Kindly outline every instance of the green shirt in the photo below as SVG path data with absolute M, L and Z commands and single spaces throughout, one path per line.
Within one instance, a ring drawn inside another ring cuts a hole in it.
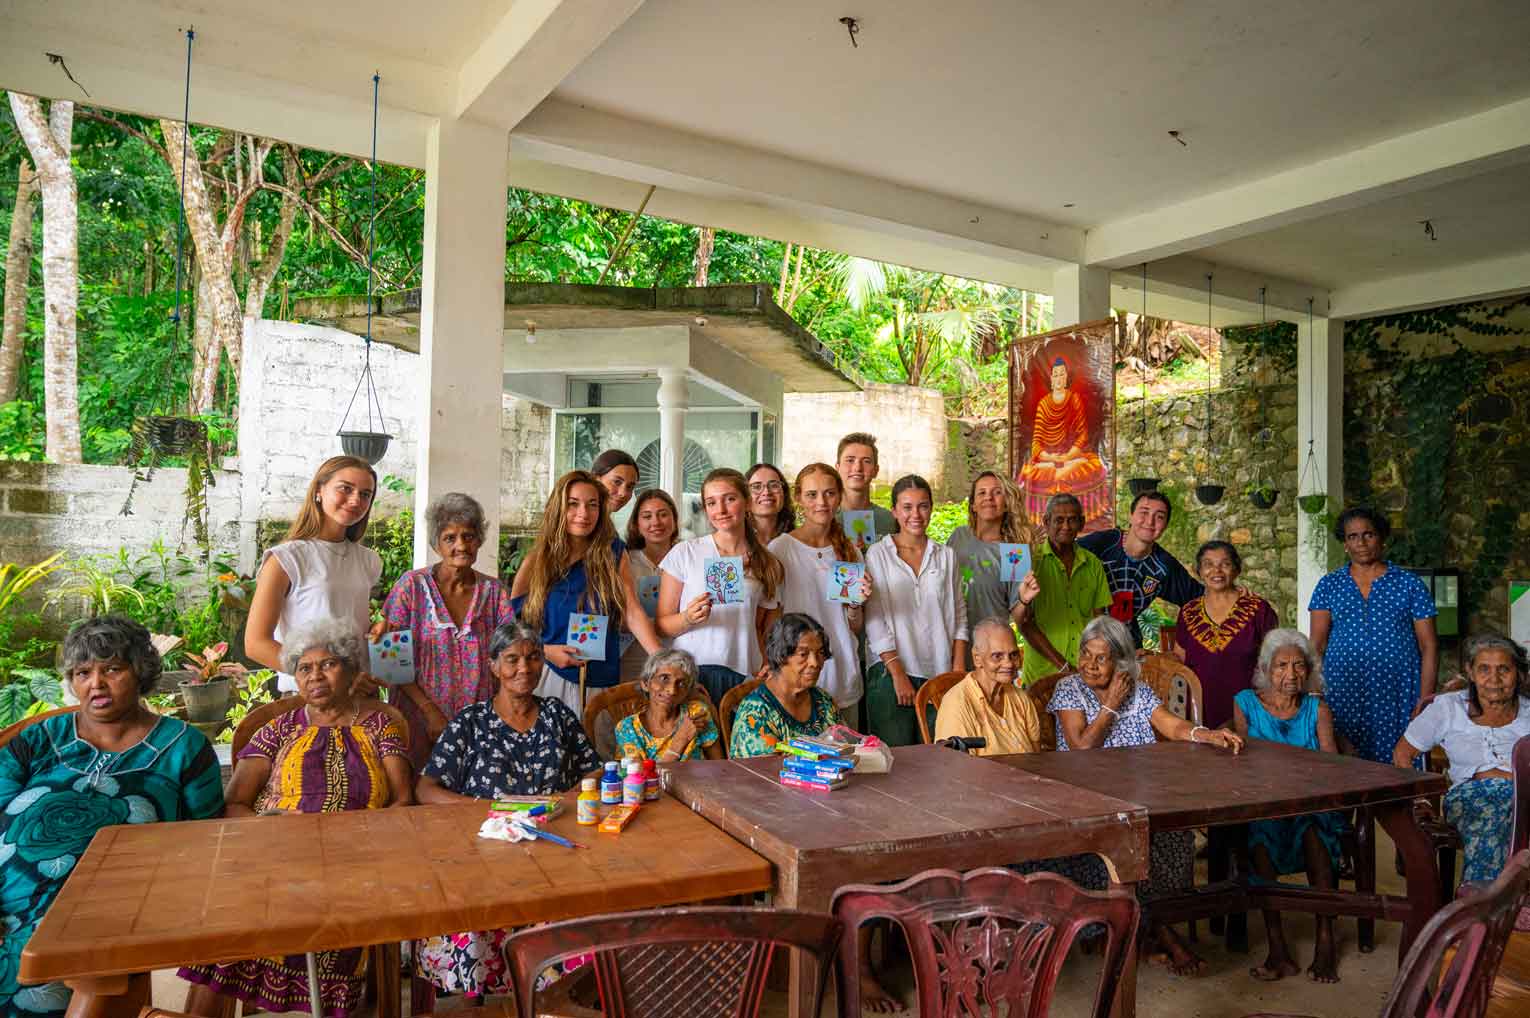
M 1084 627 L 1102 609 L 1111 606 L 1111 596 L 1104 566 L 1094 554 L 1075 543 L 1073 570 L 1071 576 L 1048 542 L 1043 540 L 1033 551 L 1033 571 L 1041 589 L 1031 607 L 1035 623 L 1055 649 L 1073 665 L 1077 664 L 1081 634 Z M 1022 684 L 1028 684 L 1057 670 L 1055 666 L 1037 651 L 1028 648 L 1022 671 Z

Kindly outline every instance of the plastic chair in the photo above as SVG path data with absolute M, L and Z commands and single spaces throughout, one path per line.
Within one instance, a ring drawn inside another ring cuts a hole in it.
M 819 966 L 809 1015 L 819 1015 L 829 972 L 841 940 L 841 923 L 831 916 L 784 910 L 710 907 L 650 910 L 576 919 L 528 928 L 509 938 L 503 947 L 520 1015 L 535 1015 L 535 979 L 549 964 L 589 954 L 602 1012 L 609 1018 L 687 1018 L 691 1016 L 758 1016 L 773 953 L 778 948 L 796 948 L 814 956 Z
M 1511 857 L 1530 848 L 1530 735 L 1517 740 L 1511 753 L 1511 771 L 1513 775 L 1514 808 L 1509 847 L 1509 853 Z M 1519 914 L 1515 928 L 1519 932 L 1530 932 L 1530 901 L 1527 901 Z M 1461 884 L 1457 893 L 1462 896 L 1481 892 L 1487 885 L 1475 882 Z
M 616 759 L 614 733 L 618 723 L 644 708 L 645 696 L 636 681 L 619 684 L 600 691 L 587 701 L 582 720 L 584 730 L 591 743 L 603 759 Z M 702 701 L 716 723 L 718 712 L 704 686 L 697 681 L 685 701 Z
M 1141 680 L 1151 688 L 1171 713 L 1194 724 L 1204 724 L 1203 695 L 1200 680 L 1190 668 L 1171 654 L 1156 653 L 1147 655 L 1141 659 Z
M 860 1016 L 861 999 L 856 946 L 861 925 L 873 919 L 889 919 L 901 927 L 909 945 L 916 979 L 915 1013 L 925 1015 L 998 1014 L 1002 1003 L 1011 1018 L 1041 1018 L 1049 1013 L 1055 984 L 1073 941 L 1084 928 L 1100 922 L 1108 928 L 1101 973 L 1092 1014 L 1104 1018 L 1110 1013 L 1138 923 L 1140 908 L 1134 895 L 1121 889 L 1100 893 L 1086 891 L 1059 875 L 1046 873 L 1024 876 L 1005 868 L 985 868 L 962 873 L 945 869 L 929 870 L 896 885 L 849 885 L 836 891 L 831 910 L 843 923 L 838 972 L 839 1014 Z
M 1435 914 L 1420 933 L 1400 965 L 1397 976 L 1380 1012 L 1380 1018 L 1480 1018 L 1487 1009 L 1494 981 L 1517 915 L 1530 892 L 1530 850 L 1514 855 L 1498 878 L 1482 891 L 1452 903 Z M 1281 1018 L 1271 1013 L 1261 1013 L 1247 1018 Z
M 48 710 L 16 722 L 0 730 L 0 748 L 6 746 L 15 736 L 28 727 L 58 715 L 77 712 L 80 705 L 71 705 Z
M 965 677 L 968 672 L 962 671 L 951 671 L 939 675 L 926 681 L 916 692 L 913 704 L 922 741 L 926 744 L 933 742 L 932 722 L 927 714 L 937 712 L 946 692 Z
M 731 726 L 741 701 L 763 683 L 763 679 L 751 678 L 741 683 L 724 695 L 717 710 L 721 739 L 725 748 L 731 746 Z

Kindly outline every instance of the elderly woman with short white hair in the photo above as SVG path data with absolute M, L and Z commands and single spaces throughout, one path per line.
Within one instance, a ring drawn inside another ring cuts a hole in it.
M 1203 743 L 1239 752 L 1244 741 L 1232 731 L 1207 729 L 1172 714 L 1148 686 L 1140 682 L 1140 666 L 1130 631 L 1120 622 L 1108 616 L 1097 616 L 1086 625 L 1080 637 L 1079 672 L 1059 680 L 1047 709 L 1055 716 L 1058 751 L 1151 745 L 1159 735 L 1167 740 Z M 1188 831 L 1160 833 L 1151 839 L 1149 879 L 1138 889 L 1149 896 L 1183 890 L 1193 879 L 1192 842 Z M 1200 975 L 1206 963 L 1191 952 L 1169 926 L 1155 922 L 1152 931 L 1173 972 L 1182 975 Z M 1096 856 L 1084 856 L 1072 876 L 1081 884 L 1103 888 L 1105 871 Z
M 1234 696 L 1232 724 L 1238 735 L 1336 754 L 1337 750 L 1332 713 L 1322 697 L 1323 685 L 1321 661 L 1305 635 L 1293 629 L 1274 629 L 1262 641 L 1250 688 Z M 1250 823 L 1248 847 L 1256 876 L 1272 883 L 1284 874 L 1306 871 L 1311 887 L 1326 890 L 1334 888 L 1344 822 L 1339 813 L 1325 812 Z M 1279 910 L 1265 909 L 1264 916 L 1267 932 L 1268 953 L 1265 962 L 1249 971 L 1254 978 L 1272 982 L 1300 971 L 1286 944 Z M 1307 977 L 1316 982 L 1338 982 L 1333 916 L 1317 915 L 1314 958 Z
M 474 568 L 488 529 L 483 505 L 469 495 L 452 491 L 432 502 L 426 513 L 430 545 L 440 557 L 440 562 L 404 573 L 391 589 L 383 608 L 384 619 L 373 628 L 374 639 L 389 631 L 408 631 L 412 638 L 415 678 L 396 700 L 411 728 L 410 759 L 417 772 L 426 763 L 432 746 L 450 720 L 466 706 L 492 698 L 496 686 L 487 652 L 490 636 L 498 626 L 513 619 L 510 594 L 499 579 Z
M 621 756 L 666 763 L 692 759 L 721 759 L 724 755 L 719 733 L 708 708 L 702 700 L 690 698 L 699 678 L 699 669 L 693 656 L 685 650 L 668 649 L 649 655 L 637 683 L 644 696 L 643 706 L 635 713 L 621 720 L 615 727 L 615 741 Z

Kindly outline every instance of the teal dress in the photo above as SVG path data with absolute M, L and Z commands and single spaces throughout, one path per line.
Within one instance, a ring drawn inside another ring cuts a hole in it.
M 744 758 L 774 754 L 777 743 L 796 737 L 813 737 L 842 721 L 832 697 L 816 686 L 810 689 L 811 712 L 807 722 L 799 721 L 784 708 L 766 684 L 762 684 L 741 700 L 732 724 L 729 754 L 730 758 Z
M 60 983 L 21 987 L 16 980 L 21 952 L 98 829 L 119 824 L 202 819 L 220 815 L 224 804 L 219 765 L 206 737 L 177 719 L 161 718 L 142 741 L 121 753 L 104 753 L 76 736 L 75 715 L 64 713 L 23 729 L 0 752 L 0 920 L 4 926 L 0 947 L 0 1015 L 26 1017 L 64 1015 L 71 993 Z
M 1256 821 L 1249 824 L 1249 848 L 1264 845 L 1279 875 L 1306 871 L 1303 839 L 1308 828 L 1313 828 L 1329 855 L 1331 864 L 1337 866 L 1344 821 L 1338 812 L 1324 812 L 1280 819 Z M 1267 711 L 1255 690 L 1245 689 L 1236 694 L 1234 701 L 1247 720 L 1249 737 L 1320 751 L 1317 728 L 1322 696 L 1306 694 L 1296 715 L 1287 719 L 1276 718 Z

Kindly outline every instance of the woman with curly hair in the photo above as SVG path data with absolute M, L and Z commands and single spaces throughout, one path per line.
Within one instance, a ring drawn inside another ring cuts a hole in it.
M 945 542 L 955 555 L 967 608 L 967 618 L 972 621 L 997 617 L 1013 617 L 1019 622 L 1017 609 L 1021 597 L 1019 580 L 1007 581 L 1001 579 L 1000 544 L 1034 544 L 1045 536 L 1027 521 L 1022 510 L 1023 503 L 1020 491 L 994 471 L 984 471 L 974 478 L 969 489 L 967 525 L 955 528 Z

